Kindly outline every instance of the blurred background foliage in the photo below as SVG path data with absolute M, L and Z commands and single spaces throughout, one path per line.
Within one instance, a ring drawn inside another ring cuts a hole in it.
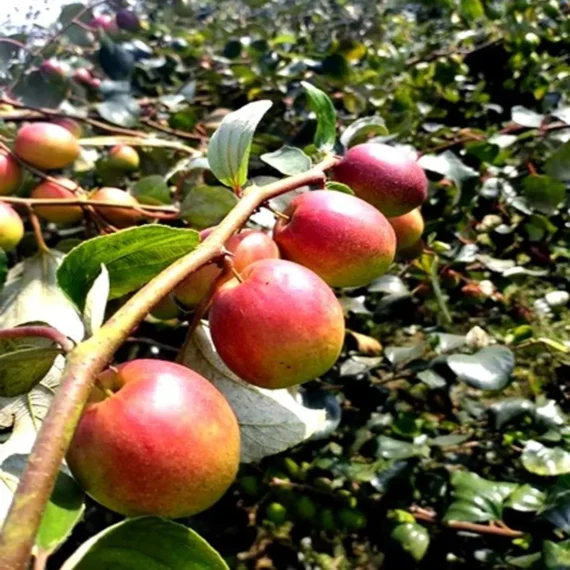
M 569 4 L 558 0 L 437 0 L 409 1 L 335 0 L 143 1 L 131 7 L 140 19 L 131 31 L 123 30 L 99 38 L 72 19 L 87 23 L 97 13 L 113 13 L 128 6 L 120 0 L 98 4 L 90 11 L 78 3 L 65 6 L 56 23 L 7 34 L 0 44 L 0 83 L 28 107 L 45 107 L 86 118 L 84 137 L 120 128 L 157 134 L 203 150 L 222 116 L 250 101 L 265 98 L 275 103 L 255 135 L 250 175 L 265 178 L 279 175 L 258 157 L 288 144 L 309 150 L 316 125 L 299 82 L 308 80 L 332 97 L 343 135 L 336 150 L 369 138 L 415 149 L 430 178 L 430 197 L 422 210 L 427 222 L 423 255 L 403 262 L 369 287 L 342 293 L 351 332 L 339 365 L 324 378 L 309 385 L 301 396 L 309 406 L 328 408 L 328 429 L 300 447 L 243 468 L 235 486 L 217 506 L 189 521 L 236 569 L 325 570 L 396 568 L 526 568 L 556 570 L 570 568 L 570 356 L 568 183 L 570 179 Z M 144 151 L 140 177 L 155 176 L 138 190 L 151 196 L 164 177 L 177 183 L 183 195 L 199 182 L 215 184 L 210 174 L 165 148 Z M 184 337 L 184 328 L 144 323 L 140 334 L 158 342 L 124 348 L 122 358 L 165 354 Z M 84 520 L 50 564 L 56 569 L 77 544 L 117 519 L 91 502 Z M 75 176 L 87 187 L 114 179 L 100 150 L 89 150 L 76 165 Z M 0 133 L 11 137 L 20 121 L 20 109 L 0 109 Z M 64 76 L 50 77 L 37 68 L 47 58 L 55 58 L 70 68 Z M 87 68 L 103 81 L 95 88 L 68 79 L 77 68 Z M 215 215 L 232 206 L 221 191 Z M 55 245 L 71 238 L 53 231 L 47 241 Z M 130 186 L 139 182 L 136 175 L 119 181 Z M 212 222 L 210 211 L 202 213 L 204 226 Z M 193 224 L 200 227 L 200 218 L 191 207 Z

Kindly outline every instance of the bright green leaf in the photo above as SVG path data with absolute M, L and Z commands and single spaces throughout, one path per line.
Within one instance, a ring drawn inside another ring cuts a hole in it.
M 412 556 L 414 560 L 419 562 L 425 555 L 429 546 L 430 539 L 429 534 L 426 528 L 417 523 L 408 522 L 410 523 L 401 524 L 395 527 L 390 535 L 392 539 L 399 543 L 403 550 Z
M 288 146 L 284 146 L 276 151 L 261 155 L 261 160 L 283 174 L 288 176 L 302 173 L 310 169 L 312 164 L 310 158 L 301 150 L 297 148 Z
M 562 475 L 570 473 L 570 453 L 558 447 L 551 448 L 545 446 L 537 441 L 531 440 L 526 443 L 521 458 L 522 463 L 526 470 L 536 475 L 545 476 L 553 476 Z
M 181 205 L 180 212 L 180 217 L 194 227 L 200 229 L 206 228 L 217 224 L 230 212 L 237 202 L 237 198 L 234 193 L 223 187 L 202 185 L 194 187 L 189 191 Z
M 315 113 L 317 117 L 317 127 L 314 140 L 314 143 L 318 150 L 325 152 L 329 152 L 333 149 L 336 138 L 336 112 L 332 102 L 328 95 L 308 82 L 301 82 L 301 84 L 306 91 L 312 109 Z

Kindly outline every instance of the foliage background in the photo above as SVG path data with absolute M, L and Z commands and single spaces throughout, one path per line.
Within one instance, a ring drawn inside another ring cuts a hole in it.
M 60 57 L 74 67 L 93 65 L 105 82 L 96 93 L 76 86 L 39 86 L 31 70 L 38 62 L 6 44 L 0 44 L 0 78 L 5 86 L 20 76 L 16 91 L 26 104 L 82 113 L 128 129 L 154 130 L 202 150 L 224 109 L 235 109 L 254 99 L 270 99 L 275 103 L 256 132 L 250 176 L 277 176 L 258 156 L 287 144 L 310 150 L 315 124 L 299 81 L 308 80 L 329 94 L 337 110 L 340 133 L 361 117 L 372 117 L 353 141 L 368 136 L 418 150 L 430 178 L 430 198 L 422 209 L 427 221 L 425 254 L 410 262 L 404 261 L 368 288 L 343 293 L 350 331 L 341 361 L 326 377 L 307 386 L 304 397 L 311 406 L 329 408 L 330 429 L 319 438 L 255 465 L 244 466 L 234 487 L 217 506 L 187 522 L 223 554 L 231 568 L 322 569 L 369 568 L 570 568 L 570 446 L 567 414 L 569 409 L 568 214 L 566 191 L 570 177 L 569 34 L 568 5 L 557 0 L 317 1 L 148 2 L 136 6 L 145 28 L 101 50 L 69 31 L 40 55 Z M 145 322 L 136 335 L 152 341 L 131 343 L 120 351 L 119 359 L 159 355 L 170 358 L 184 336 L 184 328 Z M 81 542 L 119 518 L 90 502 L 83 520 L 47 566 L 56 569 Z M 145 151 L 141 176 L 168 174 L 179 161 L 169 150 Z M 74 174 L 88 187 L 111 177 L 96 154 Z M 49 231 L 49 245 L 86 237 Z M 36 28 L 30 32 L 39 44 L 55 30 Z M 8 119 L 0 124 L 1 132 L 9 137 L 17 125 Z M 189 191 L 192 181 L 181 181 L 182 192 Z

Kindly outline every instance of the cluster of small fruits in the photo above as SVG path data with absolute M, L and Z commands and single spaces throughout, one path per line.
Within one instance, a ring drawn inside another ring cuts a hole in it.
M 78 139 L 81 135 L 81 126 L 74 120 L 67 118 L 61 118 L 48 122 L 29 123 L 20 128 L 15 138 L 13 154 L 0 150 L 0 196 L 8 196 L 17 192 L 23 181 L 23 163 L 43 172 L 48 172 L 68 167 L 79 157 L 81 149 Z M 117 205 L 117 207 L 102 206 L 94 208 L 95 213 L 107 223 L 117 228 L 124 228 L 138 223 L 143 217 L 140 211 L 132 207 L 140 205 L 137 199 L 127 192 L 118 188 L 106 187 L 100 188 L 88 193 L 79 187 L 77 183 L 70 179 L 59 175 L 47 177 L 31 191 L 30 197 L 34 199 L 49 200 L 65 200 L 98 202 Z M 24 234 L 24 224 L 18 213 L 8 204 L 0 202 L 0 247 L 5 251 L 12 251 L 20 242 Z M 80 205 L 40 205 L 34 205 L 34 212 L 45 221 L 61 225 L 75 224 L 81 221 L 85 214 L 85 208 Z M 109 167 L 124 172 L 131 172 L 138 168 L 140 159 L 136 150 L 126 145 L 117 145 L 110 150 L 107 162 Z M 123 208 L 119 206 L 131 206 L 131 208 Z
M 363 287 L 386 272 L 398 250 L 405 251 L 418 245 L 424 225 L 418 209 L 427 196 L 427 178 L 417 163 L 402 152 L 381 144 L 364 144 L 352 148 L 331 172 L 335 180 L 349 186 L 356 195 L 328 190 L 307 191 L 293 199 L 276 224 L 272 236 L 250 228 L 232 236 L 225 245 L 235 273 L 219 280 L 224 270 L 212 262 L 195 271 L 172 292 L 186 307 L 196 307 L 213 293 L 209 310 L 210 333 L 217 351 L 229 369 L 248 383 L 268 389 L 288 388 L 326 374 L 341 353 L 345 332 L 343 310 L 331 287 Z M 177 518 L 189 516 L 208 508 L 223 495 L 237 474 L 240 451 L 240 432 L 234 413 L 222 395 L 203 377 L 180 365 L 158 360 L 135 360 L 101 373 L 68 450 L 67 460 L 72 473 L 91 496 L 110 509 L 129 516 L 151 514 Z

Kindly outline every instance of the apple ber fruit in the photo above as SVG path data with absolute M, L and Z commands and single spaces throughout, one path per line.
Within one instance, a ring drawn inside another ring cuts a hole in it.
M 139 168 L 140 162 L 140 158 L 138 153 L 133 147 L 126 145 L 115 145 L 109 152 L 108 165 L 112 168 L 127 172 L 134 172 Z
M 322 278 L 328 285 L 335 287 L 353 287 L 366 285 L 387 271 L 395 256 L 396 238 L 392 228 L 383 214 L 366 202 L 354 196 L 334 191 L 318 190 L 304 193 L 295 198 L 283 212 L 289 219 L 278 219 L 274 232 L 274 238 L 284 258 L 296 262 L 309 268 Z
M 0 195 L 9 195 L 14 193 L 20 187 L 22 180 L 22 170 L 15 158 L 8 153 L 0 149 Z
M 246 229 L 230 237 L 225 244 L 225 248 L 233 255 L 232 260 L 236 271 L 241 272 L 250 264 L 261 259 L 274 258 L 279 258 L 279 250 L 274 240 L 264 232 L 256 230 Z M 174 289 L 174 295 L 185 306 L 191 308 L 196 307 L 206 295 L 217 277 L 221 274 L 222 270 L 217 264 L 212 262 L 201 267 L 186 278 Z M 201 240 L 205 239 L 214 228 L 209 228 L 200 232 Z
M 23 160 L 40 169 L 60 169 L 70 165 L 77 159 L 80 153 L 80 146 L 77 140 L 70 131 L 63 127 L 52 123 L 39 122 L 25 125 L 18 130 L 15 140 L 15 152 Z
M 11 251 L 17 247 L 24 234 L 24 225 L 22 220 L 18 213 L 8 204 L 0 202 L 0 248 L 7 252 Z
M 114 226 L 118 228 L 124 228 L 132 226 L 140 222 L 143 217 L 140 212 L 132 208 L 94 207 L 101 217 Z M 138 206 L 139 202 L 134 196 L 123 190 L 111 187 L 104 187 L 95 191 L 89 195 L 89 199 L 93 201 L 116 203 L 117 205 Z
M 424 220 L 422 215 L 420 209 L 415 209 L 401 216 L 390 218 L 388 220 L 395 232 L 396 236 L 398 252 L 410 248 L 420 241 L 424 228 Z
M 78 425 L 67 453 L 67 462 L 72 473 L 88 494 L 107 508 L 127 516 L 152 515 L 174 518 L 186 517 L 207 509 L 220 499 L 232 483 L 238 471 L 240 452 L 240 436 L 238 422 L 227 400 L 214 386 L 199 374 L 178 364 L 159 360 L 142 359 L 128 362 L 100 374 Z
M 74 181 L 63 177 L 55 177 L 57 183 L 50 180 L 46 180 L 33 189 L 31 193 L 31 198 L 36 199 L 50 199 L 54 200 L 65 199 L 81 199 L 85 196 L 83 192 Z M 77 223 L 84 217 L 83 207 L 74 205 L 48 206 L 34 205 L 34 212 L 43 219 L 50 222 L 63 225 Z
M 338 165 L 333 170 L 333 176 L 336 180 L 349 186 L 355 193 L 359 197 L 376 207 L 387 217 L 393 217 L 402 215 L 421 205 L 426 198 L 428 185 L 427 178 L 423 170 L 416 161 L 409 157 L 407 153 L 385 144 L 373 143 L 366 143 L 351 147 Z
M 223 284 L 213 297 L 209 318 L 212 339 L 221 358 L 231 371 L 244 380 L 258 386 L 271 389 L 285 388 L 311 380 L 323 374 L 333 366 L 341 351 L 345 333 L 343 309 L 328 285 L 312 271 L 291 261 L 276 259 L 264 259 L 247 266 L 241 274 L 241 282 L 235 278 Z

